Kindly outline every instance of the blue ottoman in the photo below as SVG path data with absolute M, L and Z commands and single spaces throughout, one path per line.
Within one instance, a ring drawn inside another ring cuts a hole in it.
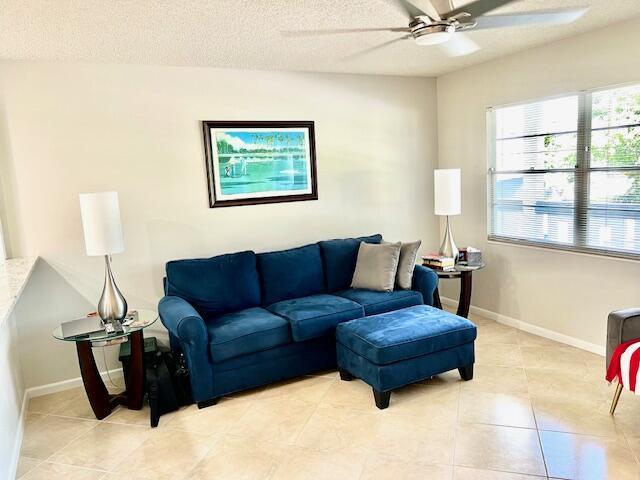
M 391 391 L 398 388 L 453 369 L 458 369 L 463 380 L 471 380 L 473 376 L 474 344 L 477 334 L 476 326 L 466 319 L 428 305 L 418 305 L 382 314 L 357 319 L 339 324 L 336 331 L 337 361 L 341 378 L 346 381 L 356 376 L 372 386 L 376 405 L 380 409 L 388 408 Z

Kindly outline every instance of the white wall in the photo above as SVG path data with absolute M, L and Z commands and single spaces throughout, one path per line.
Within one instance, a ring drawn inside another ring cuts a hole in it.
M 16 323 L 16 317 L 12 312 L 8 312 L 6 319 L 0 318 L 0 460 L 0 478 L 13 478 L 19 449 L 22 430 L 21 413 L 25 390 L 23 376 L 23 369 L 20 362 Z M 2 95 L 0 93 L 0 168 L 4 174 L 0 178 L 0 224 L 4 224 L 6 219 L 6 186 L 8 182 L 8 167 L 11 162 L 11 150 Z
M 73 319 L 96 308 L 87 300 L 78 291 L 44 260 L 39 260 L 35 266 L 32 274 L 14 309 L 18 332 L 20 361 L 23 371 L 24 382 L 26 388 L 36 387 L 80 377 L 76 349 L 73 343 L 56 340 L 51 335 L 54 328 L 67 319 Z M 118 347 L 109 347 L 105 349 L 93 349 L 98 368 L 101 372 L 106 370 L 105 357 L 111 369 L 120 367 L 117 361 Z
M 463 215 L 454 219 L 454 234 L 459 244 L 477 246 L 483 250 L 488 264 L 487 269 L 474 275 L 473 305 L 601 346 L 605 343 L 606 319 L 609 310 L 640 305 L 640 263 L 602 257 L 578 255 L 542 249 L 534 249 L 487 242 L 486 187 L 487 162 L 485 112 L 488 107 L 584 89 L 640 80 L 640 63 L 637 57 L 640 34 L 636 20 L 554 43 L 437 78 L 439 167 L 461 167 L 463 171 Z M 445 295 L 457 298 L 457 290 L 451 284 L 442 286 Z
M 12 207 L 7 209 L 8 205 L 13 205 L 12 200 L 14 196 L 13 185 L 14 187 L 13 177 L 14 179 L 13 170 L 12 153 L 3 93 L 2 78 L 0 74 L 0 260 L 11 256 L 11 248 L 9 236 L 4 234 L 7 230 L 8 218 L 9 214 L 15 211 Z
M 15 315 L 10 314 L 6 320 L 0 320 L 0 384 L 3 388 L 0 388 L 0 478 L 13 478 L 16 466 L 23 426 L 21 420 L 22 406 L 25 392 L 18 348 L 16 321 Z
M 436 96 L 434 79 L 343 75 L 279 73 L 189 68 L 9 63 L 0 64 L 15 174 L 15 200 L 11 206 L 14 216 L 8 215 L 13 255 L 40 255 L 44 260 L 27 293 L 34 308 L 20 311 L 20 332 L 35 342 L 24 357 L 27 387 L 79 376 L 73 354 L 51 356 L 51 361 L 42 362 L 42 352 L 57 352 L 68 345 L 55 344 L 49 333 L 64 318 L 82 313 L 84 300 L 97 301 L 102 285 L 102 259 L 85 257 L 78 204 L 78 192 L 113 190 L 119 191 L 127 251 L 114 257 L 114 274 L 131 306 L 155 307 L 162 294 L 161 283 L 166 260 L 204 256 L 245 249 L 264 250 L 285 248 L 323 239 L 380 232 L 389 239 L 423 239 L 426 250 L 436 247 L 438 226 L 433 216 L 431 176 L 436 162 Z M 208 203 L 200 120 L 314 120 L 316 129 L 319 201 L 210 209 Z M 47 290 L 45 279 L 55 278 L 55 289 Z M 56 292 L 67 291 L 68 297 L 61 301 Z

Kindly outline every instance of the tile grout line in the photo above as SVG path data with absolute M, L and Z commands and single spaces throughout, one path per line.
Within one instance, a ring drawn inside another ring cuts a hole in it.
M 538 439 L 538 443 L 543 462 L 544 467 L 547 478 L 549 478 L 550 474 L 545 453 L 542 442 L 536 413 L 533 400 L 531 397 L 531 392 L 529 383 L 529 379 L 526 367 L 525 369 L 524 357 L 522 355 L 522 347 L 518 340 L 518 348 L 522 362 L 523 367 L 527 384 L 527 394 L 529 398 L 530 406 L 533 417 L 536 430 L 536 435 Z
M 458 399 L 457 404 L 455 425 L 454 432 L 454 442 L 452 455 L 451 462 L 452 466 L 451 479 L 453 480 L 455 477 L 456 459 L 458 435 L 458 430 L 460 419 L 460 408 L 462 393 L 462 386 L 460 383 L 458 386 Z
M 221 436 L 224 434 L 219 434 L 213 442 L 209 449 L 205 452 L 201 459 L 191 468 L 183 478 L 187 479 L 191 478 L 191 475 L 197 468 L 202 462 L 204 462 L 207 457 L 213 450 L 221 440 Z
M 107 473 L 119 473 L 117 471 L 118 467 L 124 463 L 127 458 L 133 454 L 147 442 L 155 429 L 155 428 L 145 426 L 148 430 L 146 437 L 140 443 L 134 450 L 129 451 L 111 468 L 107 469 Z M 199 434 L 165 427 L 164 430 L 181 433 L 185 433 L 197 435 L 203 435 Z M 115 424 L 118 425 L 127 425 L 137 427 L 141 427 L 141 426 L 130 424 Z M 217 443 L 217 440 L 212 443 Z M 207 455 L 210 450 L 207 450 Z
M 19 476 L 16 476 L 16 480 L 18 480 L 24 477 L 29 473 L 37 468 L 44 463 L 44 460 L 32 457 L 25 456 L 23 455 L 19 455 L 19 457 L 24 457 L 32 459 L 37 461 L 38 463 L 18 477 Z M 18 459 L 18 463 L 19 465 L 19 461 Z
M 491 468 L 484 466 L 481 468 L 476 466 L 460 465 L 457 467 L 464 468 L 482 471 L 499 473 L 503 473 L 520 476 L 531 477 L 537 479 L 545 479 L 552 478 L 547 475 L 540 475 L 528 473 L 524 473 L 519 471 L 507 470 L 499 470 L 495 468 Z M 563 480 L 574 480 L 572 479 L 560 479 Z
M 52 458 L 81 437 L 87 434 L 102 424 L 124 426 L 131 427 L 135 429 L 144 429 L 150 427 L 129 423 L 123 423 L 108 421 L 109 416 L 119 409 L 115 408 L 110 415 L 101 420 L 95 419 L 87 419 L 80 417 L 65 416 L 54 414 L 48 414 L 45 416 L 51 416 L 55 417 L 85 421 L 96 422 L 91 428 L 75 437 L 68 443 L 52 454 L 43 461 L 44 462 L 80 468 L 93 471 L 104 472 L 104 474 L 101 479 L 105 477 L 109 474 L 115 472 L 115 468 L 120 465 L 122 461 L 117 463 L 115 466 L 107 469 L 96 469 L 89 467 L 66 463 L 51 461 Z M 148 439 L 146 437 L 141 444 L 145 442 Z M 128 453 L 125 457 L 128 457 Z
M 622 433 L 624 437 L 628 450 L 629 450 L 636 460 L 636 464 L 640 465 L 640 456 L 636 452 L 631 446 L 629 442 L 629 437 L 627 433 L 623 430 Z
M 330 383 L 329 387 L 318 402 L 316 403 L 312 413 L 309 416 L 302 427 L 297 434 L 291 445 L 292 446 L 296 446 L 295 444 L 306 427 L 311 419 L 315 414 L 318 410 L 319 405 L 326 396 L 331 387 L 331 385 L 337 382 L 337 379 L 334 377 Z M 277 464 L 273 469 L 269 476 L 269 479 L 273 478 L 285 462 L 284 456 L 277 463 Z M 360 473 L 362 474 L 362 470 Z
M 327 378 L 329 386 L 317 403 L 313 402 L 315 407 L 296 436 L 291 445 L 292 446 L 296 446 L 295 444 L 302 433 L 312 418 L 318 410 L 320 405 L 327 395 L 332 385 L 341 380 L 337 376 L 330 377 L 326 377 L 323 375 L 305 375 L 304 378 L 316 377 L 319 378 Z M 268 479 L 272 478 L 283 464 L 284 460 L 282 457 L 274 466 L 274 467 L 270 473 Z M 246 412 L 237 420 L 238 423 L 247 412 Z M 243 438 L 245 437 L 230 435 L 239 438 Z M 266 392 L 266 388 L 261 392 L 262 393 Z M 364 464 L 360 473 L 364 470 Z
M 527 387 L 526 393 L 530 401 L 530 409 L 532 410 L 535 427 L 533 428 L 508 425 L 501 425 L 494 423 L 471 422 L 470 424 L 477 424 L 502 427 L 513 428 L 526 429 L 530 430 L 535 429 L 537 433 L 538 443 L 541 452 L 546 474 L 549 475 L 547 464 L 547 459 L 542 444 L 541 437 L 541 433 L 548 432 L 555 432 L 568 435 L 591 437 L 616 438 L 600 434 L 596 435 L 587 433 L 575 433 L 549 429 L 541 429 L 539 415 L 533 405 L 532 393 L 528 369 L 524 367 L 524 360 L 522 363 L 522 370 L 524 370 Z M 455 474 L 455 458 L 457 451 L 457 442 L 460 436 L 457 430 L 461 423 L 460 413 L 461 409 L 461 390 L 462 381 L 458 385 L 458 400 L 456 414 L 456 428 L 454 432 L 454 443 L 452 469 L 452 474 Z M 315 406 L 312 413 L 303 425 L 293 441 L 295 443 L 298 439 L 327 396 L 325 392 L 320 401 L 314 402 Z M 99 421 L 92 420 L 97 423 L 85 432 L 72 439 L 69 443 L 76 441 L 78 437 L 84 435 L 102 423 L 122 425 L 126 425 L 131 427 L 144 428 L 143 426 L 129 423 L 110 422 L 106 419 Z M 634 453 L 629 444 L 630 434 L 624 429 L 616 429 L 623 437 L 619 440 L 624 440 L 627 449 L 631 452 L 636 463 L 640 463 L 638 456 Z M 49 417 L 59 417 L 87 421 L 91 421 L 85 418 L 62 415 L 55 413 L 40 413 L 42 418 Z M 57 454 L 69 445 L 67 444 L 50 456 L 43 460 L 30 457 L 39 462 L 30 471 L 47 461 L 51 463 L 62 464 L 59 462 L 52 462 L 48 460 Z M 227 433 L 219 435 L 205 454 L 203 459 L 215 449 L 221 439 L 225 437 Z M 274 476 L 276 472 L 284 463 L 281 459 L 273 462 L 272 469 L 269 474 L 270 478 Z M 522 349 L 528 345 L 521 345 L 519 337 L 515 343 L 502 343 L 498 342 L 499 345 L 517 345 L 519 354 L 522 358 Z M 69 466 L 102 472 L 105 470 L 73 465 Z M 359 477 L 363 477 L 366 466 L 366 457 L 360 472 Z M 199 460 L 189 473 L 192 473 L 203 461 Z M 487 469 L 483 467 L 474 467 L 479 469 L 493 470 L 499 472 L 508 470 L 501 470 Z M 187 432 L 191 431 L 177 428 L 169 428 L 169 430 L 178 430 Z M 339 378 L 333 377 L 331 383 L 339 382 Z M 592 368 L 592 362 L 586 361 L 587 367 Z M 538 368 L 534 366 L 531 375 Z M 492 345 L 495 344 L 491 342 L 483 345 Z M 534 348 L 543 348 L 537 346 L 533 345 Z M 104 476 L 111 472 L 109 469 Z M 543 372 L 547 369 L 542 368 Z M 340 408 L 338 405 L 333 407 Z M 54 411 L 60 411 L 60 409 Z
M 68 463 L 65 463 L 57 461 L 47 460 L 43 461 L 50 464 L 58 465 L 75 468 L 79 469 L 104 473 L 110 473 L 110 471 L 108 470 L 97 468 L 93 468 L 81 465 L 77 465 Z
M 52 462 L 50 459 L 60 452 L 76 440 L 85 434 L 97 427 L 100 421 L 96 420 L 93 426 L 85 431 L 77 435 L 58 449 L 53 452 L 49 456 L 42 460 L 42 463 L 46 462 L 53 463 L 62 464 L 58 462 Z M 77 420 L 83 422 L 92 421 L 83 419 L 71 417 L 59 417 L 55 415 L 49 414 L 45 414 L 44 417 L 51 417 L 64 418 L 68 419 Z M 64 464 L 64 465 L 75 466 L 75 465 Z
M 127 454 L 122 457 L 120 461 L 114 464 L 111 468 L 107 469 L 105 476 L 114 473 L 118 473 L 116 470 L 125 460 L 144 444 L 148 441 L 150 437 L 154 430 L 153 427 L 134 424 L 119 423 L 113 422 L 107 422 L 106 418 L 100 421 L 106 424 L 113 425 L 125 426 L 136 428 L 143 428 L 147 431 L 144 439 L 139 443 L 137 447 L 133 450 L 128 451 Z M 166 427 L 163 429 L 167 430 L 176 431 Z
M 549 478 L 549 476 L 544 455 L 540 441 L 539 432 L 530 395 L 528 378 L 524 364 L 520 342 L 519 342 L 517 338 L 515 343 L 494 342 L 487 342 L 483 345 L 505 345 L 516 346 L 521 362 L 520 368 L 522 369 L 525 375 L 527 386 L 527 397 L 529 400 L 531 411 L 533 415 L 535 425 L 535 429 L 510 425 L 502 425 L 479 422 L 474 422 L 468 424 L 470 425 L 484 425 L 511 428 L 517 428 L 527 430 L 535 430 L 538 440 L 545 470 L 545 476 L 532 475 L 534 477 L 541 478 Z M 487 471 L 493 471 L 503 473 L 511 473 L 521 475 L 524 473 L 520 472 L 490 469 L 486 468 Z M 490 366 L 504 366 L 510 368 L 513 366 L 505 365 L 497 365 L 487 364 Z M 530 472 L 526 475 L 531 475 Z M 456 443 L 456 449 L 457 447 L 457 441 Z

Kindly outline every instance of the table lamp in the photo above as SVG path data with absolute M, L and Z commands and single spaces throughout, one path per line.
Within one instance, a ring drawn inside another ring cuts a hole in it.
M 86 251 L 88 256 L 105 256 L 105 279 L 102 294 L 98 304 L 98 314 L 105 323 L 122 320 L 126 316 L 127 310 L 127 302 L 115 283 L 111 269 L 111 255 L 123 252 L 124 247 L 118 197 L 117 192 L 102 192 L 98 193 L 83 193 L 79 195 Z
M 434 172 L 434 210 L 436 215 L 446 216 L 446 228 L 444 238 L 440 247 L 439 254 L 446 257 L 452 257 L 457 263 L 459 251 L 453 239 L 450 223 L 450 216 L 461 214 L 461 169 L 436 169 Z

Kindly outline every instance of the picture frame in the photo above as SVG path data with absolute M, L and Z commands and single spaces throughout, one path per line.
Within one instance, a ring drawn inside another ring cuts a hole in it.
M 314 121 L 202 121 L 205 152 L 209 202 L 210 208 L 313 200 L 318 200 Z

